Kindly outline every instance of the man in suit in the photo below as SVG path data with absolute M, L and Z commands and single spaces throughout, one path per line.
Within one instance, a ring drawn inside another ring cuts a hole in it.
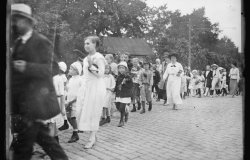
M 212 86 L 213 72 L 210 67 L 210 65 L 207 65 L 206 68 L 206 72 L 204 73 L 205 83 L 206 90 L 204 96 L 208 96 L 208 94 Z
M 68 160 L 67 156 L 60 145 L 50 134 L 49 128 L 46 124 L 46 120 L 47 120 L 59 114 L 60 110 L 52 80 L 53 57 L 53 51 L 51 42 L 47 38 L 33 30 L 33 27 L 36 21 L 31 15 L 31 8 L 25 4 L 14 4 L 11 6 L 12 14 L 12 34 L 17 38 L 14 43 L 13 52 L 11 56 L 11 116 L 12 122 L 11 126 L 12 128 L 13 140 L 11 146 L 11 151 L 13 151 L 13 160 L 27 160 L 31 158 L 34 143 L 37 142 L 52 159 L 61 160 Z

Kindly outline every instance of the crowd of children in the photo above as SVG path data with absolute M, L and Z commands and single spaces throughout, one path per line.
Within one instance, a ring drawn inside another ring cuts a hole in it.
M 163 74 L 167 68 L 168 61 L 164 64 L 167 66 L 161 66 L 160 60 L 158 58 L 155 65 L 147 61 L 141 62 L 138 58 L 128 59 L 128 55 L 125 54 L 120 56 L 120 60 L 116 61 L 112 54 L 105 55 L 106 62 L 103 80 L 105 81 L 106 93 L 99 125 L 102 126 L 107 123 L 110 123 L 112 114 L 115 108 L 120 112 L 120 119 L 118 127 L 124 126 L 128 121 L 129 113 L 140 110 L 140 114 L 144 114 L 146 111 L 146 105 L 148 105 L 148 111 L 152 111 L 152 98 L 156 98 L 156 101 L 160 101 L 160 99 L 164 99 L 164 104 L 167 102 L 166 95 L 164 96 L 162 92 L 166 92 L 167 83 L 162 82 Z M 58 140 L 56 125 L 60 120 L 64 122 L 62 126 L 58 128 L 59 131 L 69 129 L 68 121 L 73 128 L 73 132 L 71 137 L 68 142 L 69 143 L 75 142 L 79 140 L 78 132 L 79 133 L 77 121 L 78 111 L 76 104 L 77 98 L 77 91 L 81 86 L 81 77 L 84 76 L 81 62 L 78 61 L 71 64 L 69 69 L 68 76 L 68 81 L 65 75 L 67 68 L 66 64 L 63 62 L 59 62 L 60 73 L 54 77 L 54 83 L 58 97 L 58 99 L 61 109 L 61 120 L 58 116 L 50 120 L 49 123 L 55 132 L 55 138 Z M 226 69 L 219 67 L 215 64 L 206 67 L 206 71 L 192 70 L 192 71 L 187 67 L 184 68 L 184 72 L 181 76 L 180 95 L 183 100 L 188 96 L 192 97 L 215 96 L 213 95 L 221 96 L 225 96 L 229 93 L 228 74 L 226 73 Z M 129 110 L 131 105 L 132 110 Z

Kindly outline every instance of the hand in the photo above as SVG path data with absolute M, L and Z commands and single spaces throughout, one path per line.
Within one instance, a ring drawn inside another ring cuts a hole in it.
M 177 73 L 176 76 L 179 77 L 180 77 L 180 73 Z
M 24 72 L 26 68 L 27 62 L 22 60 L 16 60 L 12 63 L 14 63 L 14 68 L 20 72 Z

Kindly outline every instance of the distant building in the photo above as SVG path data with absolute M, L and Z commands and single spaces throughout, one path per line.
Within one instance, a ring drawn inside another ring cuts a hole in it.
M 109 54 L 121 54 L 126 53 L 131 57 L 140 57 L 138 58 L 146 57 L 150 57 L 154 56 L 153 50 L 152 50 L 146 42 L 145 40 L 141 39 L 122 38 L 114 37 L 103 37 L 102 45 L 104 53 Z

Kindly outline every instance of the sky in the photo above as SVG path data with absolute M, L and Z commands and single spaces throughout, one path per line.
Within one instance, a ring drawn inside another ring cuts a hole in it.
M 160 5 L 167 4 L 168 10 L 172 11 L 179 10 L 182 14 L 183 15 L 192 13 L 193 10 L 198 8 L 205 7 L 205 16 L 213 23 L 219 23 L 219 28 L 221 31 L 219 38 L 226 36 L 232 40 L 239 49 L 239 52 L 242 52 L 243 47 L 242 45 L 244 41 L 242 41 L 242 33 L 241 22 L 245 19 L 242 19 L 241 14 L 241 0 L 145 0 L 146 3 L 151 7 L 156 6 L 154 7 L 159 7 Z

